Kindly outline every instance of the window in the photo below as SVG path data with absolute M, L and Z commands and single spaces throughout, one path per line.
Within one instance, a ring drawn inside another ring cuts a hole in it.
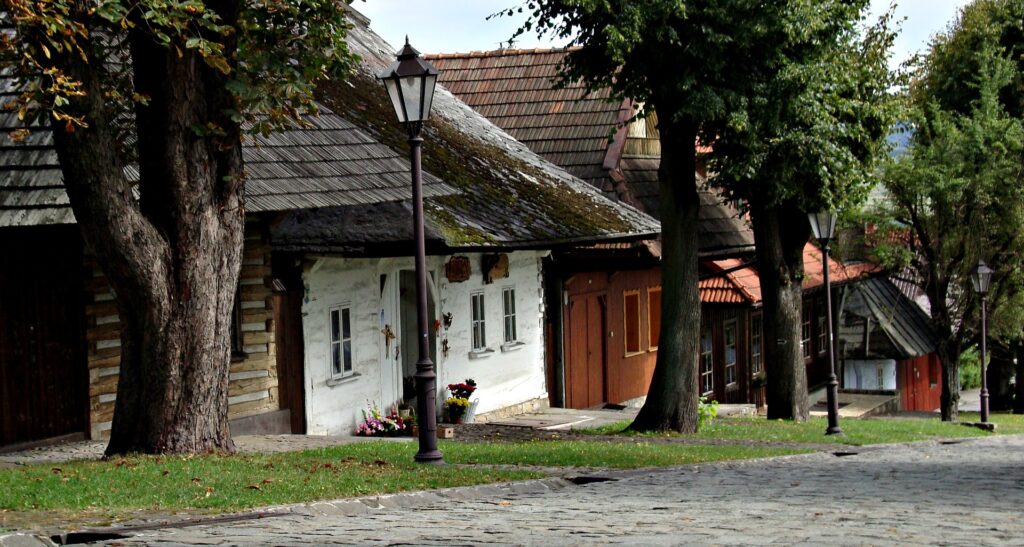
M 351 311 L 349 307 L 335 307 L 330 310 L 330 353 L 331 373 L 333 377 L 352 375 L 353 369 L 351 326 Z
M 762 372 L 762 343 L 763 335 L 762 316 L 760 312 L 751 316 L 750 339 L 750 353 L 751 373 L 756 374 Z
M 649 343 L 649 350 L 656 350 L 658 347 L 660 332 L 661 304 L 661 298 L 662 292 L 661 287 L 648 288 L 648 311 Z
M 714 388 L 713 377 L 713 364 L 712 335 L 710 330 L 706 329 L 703 332 L 700 343 L 701 355 L 700 353 L 701 373 L 701 393 L 706 395 L 713 392 Z
M 726 384 L 734 384 L 737 380 L 737 322 L 734 318 L 724 322 L 724 344 L 725 376 Z
M 515 288 L 504 288 L 502 292 L 504 332 L 504 342 L 509 343 L 517 341 L 516 320 L 515 293 Z
M 640 298 L 638 289 L 624 292 L 624 335 L 625 353 L 627 356 L 641 352 L 640 325 Z
M 485 350 L 486 346 L 485 321 L 484 294 L 482 293 L 471 294 L 471 317 L 472 339 L 472 349 L 475 351 Z
M 826 314 L 824 313 L 825 307 L 822 299 L 818 299 L 817 306 L 819 313 L 817 318 L 818 350 L 819 355 L 824 355 L 828 346 L 826 327 Z
M 876 381 L 877 383 L 875 389 L 879 390 L 884 389 L 885 383 L 885 366 L 879 363 L 876 367 Z
M 809 305 L 805 303 L 802 308 L 802 337 L 801 344 L 802 354 L 805 360 L 809 360 L 812 356 L 811 341 L 812 336 L 811 317 L 811 309 Z

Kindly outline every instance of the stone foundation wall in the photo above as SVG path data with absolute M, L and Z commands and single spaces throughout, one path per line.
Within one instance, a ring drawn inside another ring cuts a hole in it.
M 229 403 L 229 418 L 236 419 L 279 410 L 279 405 L 272 300 L 271 255 L 269 243 L 259 222 L 247 222 L 241 272 L 239 282 L 243 358 L 233 359 L 230 370 Z M 117 307 L 107 279 L 93 257 L 87 256 L 85 270 L 90 277 L 85 282 L 87 302 L 86 309 L 86 341 L 88 348 L 90 419 L 89 435 L 93 439 L 108 439 L 116 396 L 120 361 L 120 323 Z
M 476 415 L 473 420 L 477 423 L 484 423 L 501 420 L 515 416 L 524 414 L 540 412 L 550 406 L 547 396 L 530 400 L 517 404 L 505 407 L 481 414 Z

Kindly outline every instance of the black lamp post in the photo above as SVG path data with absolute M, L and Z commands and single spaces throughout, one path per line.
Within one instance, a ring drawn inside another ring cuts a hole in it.
M 971 279 L 974 290 L 981 296 L 981 372 L 982 388 L 980 394 L 980 418 L 982 423 L 989 423 L 989 393 L 987 387 L 986 360 L 987 346 L 987 320 L 986 315 L 987 293 L 990 286 L 993 270 L 986 265 L 984 261 L 980 261 L 972 272 Z
M 419 56 L 419 52 L 410 46 L 407 37 L 405 45 L 398 53 L 396 61 L 378 76 L 384 82 L 399 120 L 408 130 L 411 158 L 414 217 L 415 263 L 419 341 L 419 358 L 416 365 L 417 408 L 419 433 L 419 450 L 415 457 L 416 462 L 434 464 L 443 464 L 443 454 L 437 449 L 436 428 L 436 374 L 429 353 L 429 336 L 423 207 L 421 161 L 421 131 L 423 122 L 428 119 L 435 87 L 439 73 L 437 69 Z
M 823 259 L 823 268 L 826 308 L 826 325 L 827 351 L 829 367 L 829 374 L 827 386 L 827 400 L 828 426 L 826 430 L 826 435 L 844 434 L 839 424 L 838 405 L 838 383 L 835 368 L 835 361 L 833 335 L 832 312 L 831 292 L 829 272 L 829 261 L 830 241 L 834 236 L 837 218 L 836 213 L 829 211 L 815 213 L 809 213 L 808 216 L 814 236 L 818 239 L 822 247 Z

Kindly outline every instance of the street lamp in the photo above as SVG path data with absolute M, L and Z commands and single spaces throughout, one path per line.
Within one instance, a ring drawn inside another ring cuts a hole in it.
M 397 55 L 397 60 L 379 75 L 387 90 L 399 121 L 405 125 L 408 131 L 412 168 L 413 205 L 414 213 L 415 264 L 419 342 L 419 358 L 416 364 L 417 407 L 419 434 L 419 450 L 415 457 L 416 462 L 434 464 L 443 464 L 443 454 L 437 449 L 436 428 L 436 374 L 429 353 L 429 342 L 425 253 L 421 161 L 421 131 L 423 122 L 428 118 L 439 71 L 428 62 L 422 59 L 406 38 L 406 43 Z
M 827 351 L 829 367 L 829 374 L 826 392 L 827 398 L 828 426 L 826 430 L 826 435 L 839 435 L 844 434 L 839 424 L 838 405 L 838 383 L 835 368 L 835 361 L 833 335 L 831 290 L 829 272 L 829 261 L 830 241 L 834 237 L 837 218 L 836 214 L 830 211 L 814 213 L 809 213 L 808 216 L 814 236 L 821 243 L 823 258 L 823 268 L 826 308 L 826 325 Z
M 990 286 L 993 270 L 982 261 L 972 270 L 971 281 L 975 291 L 981 298 L 981 371 L 982 387 L 980 395 L 980 415 L 982 423 L 989 423 L 989 393 L 987 387 L 986 360 L 987 322 L 986 314 L 987 294 Z

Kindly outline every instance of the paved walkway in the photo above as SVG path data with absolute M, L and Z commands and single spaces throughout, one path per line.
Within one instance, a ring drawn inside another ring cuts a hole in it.
M 388 544 L 447 545 L 456 544 L 539 545 L 668 544 L 925 545 L 942 544 L 983 545 L 1022 544 L 1024 524 L 1024 436 L 998 436 L 950 444 L 922 443 L 891 446 L 841 458 L 825 453 L 752 461 L 700 465 L 620 474 L 616 480 L 577 486 L 531 483 L 515 489 L 485 491 L 485 495 L 448 495 L 432 493 L 351 502 L 325 503 L 277 517 L 137 532 L 132 538 L 113 540 L 119 545 L 257 545 Z

